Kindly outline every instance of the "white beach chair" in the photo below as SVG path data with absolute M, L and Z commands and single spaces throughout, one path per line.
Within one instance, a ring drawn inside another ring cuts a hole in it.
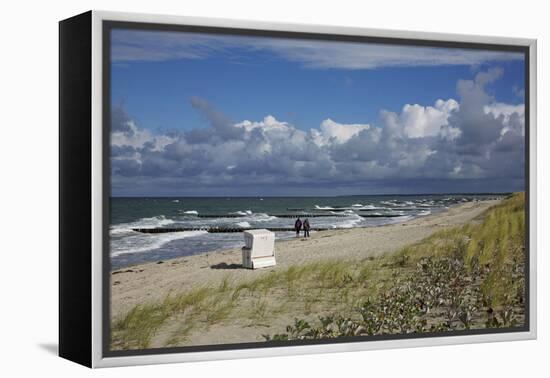
M 265 229 L 258 229 L 254 230 L 250 230 L 244 231 L 244 237 L 245 245 L 242 249 L 242 263 L 244 267 L 254 269 L 272 266 L 276 265 L 274 249 L 274 244 L 275 236 L 273 232 Z

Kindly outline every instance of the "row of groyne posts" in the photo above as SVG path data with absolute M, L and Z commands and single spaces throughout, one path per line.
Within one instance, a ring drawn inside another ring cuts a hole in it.
M 132 230 L 136 232 L 153 234 L 162 233 L 193 231 L 205 231 L 209 233 L 234 233 L 243 232 L 253 228 L 239 227 L 176 227 L 174 228 L 133 228 Z M 281 218 L 305 218 L 328 217 L 346 217 L 351 214 L 271 214 L 270 216 Z M 194 215 L 199 218 L 240 218 L 244 215 L 231 214 L 231 215 L 222 214 L 216 215 L 214 214 Z M 274 232 L 292 232 L 296 230 L 292 227 L 266 227 L 265 229 Z M 387 215 L 375 214 L 362 215 L 358 214 L 363 217 L 394 217 L 400 215 L 391 214 Z M 311 228 L 310 231 L 325 231 L 331 228 Z

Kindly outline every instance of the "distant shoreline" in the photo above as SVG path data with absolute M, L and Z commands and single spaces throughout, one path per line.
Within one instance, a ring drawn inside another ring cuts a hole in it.
M 230 195 L 206 196 L 174 195 L 166 196 L 151 196 L 147 195 L 133 196 L 110 196 L 110 198 L 121 199 L 135 199 L 140 198 L 163 199 L 199 198 L 213 198 L 217 199 L 222 198 L 308 198 L 312 197 L 321 198 L 331 198 L 354 197 L 402 197 L 425 196 L 462 196 L 460 195 L 469 196 L 508 196 L 515 192 L 476 192 L 468 193 L 456 192 L 458 193 L 451 192 L 449 193 L 425 193 L 403 194 L 360 194 L 338 195 L 331 195 L 333 196 L 323 195 L 314 196 L 308 195 L 296 195 L 292 196 L 288 195 L 263 195 L 238 196 Z
M 210 230 L 225 229 L 232 231 L 251 228 L 266 228 L 277 232 L 277 240 L 287 239 L 293 235 L 294 220 L 288 219 L 296 216 L 313 217 L 312 228 L 322 230 L 367 227 L 376 227 L 380 225 L 407 222 L 415 218 L 442 212 L 458 203 L 496 199 L 503 199 L 504 195 L 444 195 L 431 196 L 341 197 L 322 198 L 308 197 L 303 199 L 282 197 L 264 198 L 220 198 L 208 197 L 198 198 L 112 198 L 111 218 L 114 223 L 110 226 L 111 242 L 111 265 L 113 269 L 151 262 L 214 252 L 238 247 L 243 236 L 230 231 L 222 235 L 210 235 Z

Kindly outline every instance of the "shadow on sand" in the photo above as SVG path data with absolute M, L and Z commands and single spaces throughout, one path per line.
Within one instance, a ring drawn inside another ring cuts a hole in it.
M 240 264 L 234 264 L 236 263 L 228 264 L 222 261 L 222 263 L 211 265 L 211 269 L 244 269 L 244 267 Z

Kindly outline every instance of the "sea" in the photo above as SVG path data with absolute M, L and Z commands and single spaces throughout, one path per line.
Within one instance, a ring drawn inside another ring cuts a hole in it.
M 363 227 L 372 227 L 401 222 L 443 211 L 456 204 L 473 201 L 502 198 L 503 194 L 439 194 L 433 195 L 340 196 L 336 197 L 188 197 L 160 198 L 148 197 L 132 198 L 114 197 L 110 198 L 110 246 L 111 268 L 116 269 L 141 263 L 159 261 L 235 248 L 244 245 L 242 233 L 209 233 L 205 230 L 213 227 L 250 229 L 259 228 L 292 228 L 296 219 L 288 216 L 302 214 L 315 214 L 309 221 L 312 228 L 341 229 Z M 141 233 L 133 230 L 149 228 L 192 228 L 201 230 L 160 233 Z M 292 231 L 275 232 L 276 239 L 287 239 L 296 236 Z

